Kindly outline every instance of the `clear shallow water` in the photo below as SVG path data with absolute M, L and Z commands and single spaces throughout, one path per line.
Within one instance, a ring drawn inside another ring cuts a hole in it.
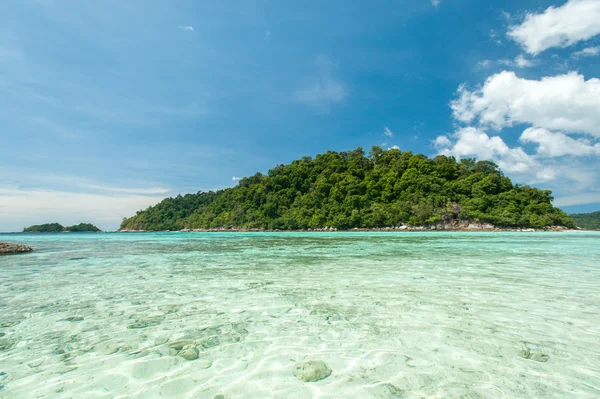
M 199 233 L 0 235 L 0 241 L 25 242 L 38 250 L 32 254 L 0 257 L 0 398 L 213 398 L 219 394 L 230 398 L 600 398 L 600 233 L 571 233 L 307 233 L 255 234 Z M 332 370 L 331 376 L 318 382 L 306 383 L 293 376 L 294 363 L 322 359 Z M 182 346 L 198 348 L 199 359 L 189 361 L 176 354 Z

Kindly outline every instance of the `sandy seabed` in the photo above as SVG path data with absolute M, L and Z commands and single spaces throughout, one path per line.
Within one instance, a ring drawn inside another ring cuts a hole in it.
M 311 233 L 205 234 L 201 233 L 23 235 L 9 237 L 37 249 L 31 254 L 0 258 L 0 398 L 505 398 L 599 398 L 600 394 L 600 233 L 593 233 L 410 233 Z M 332 374 L 318 382 L 305 382 L 293 375 L 296 364 L 312 360 L 325 361 Z

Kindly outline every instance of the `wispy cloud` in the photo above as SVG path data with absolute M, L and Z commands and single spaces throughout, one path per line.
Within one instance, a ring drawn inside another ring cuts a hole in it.
M 586 57 L 591 57 L 596 56 L 600 54 L 600 46 L 596 46 L 598 47 L 592 47 L 584 48 L 583 50 L 573 53 L 573 57 L 575 58 Z
M 239 177 L 233 176 L 232 179 L 232 181 L 236 182 L 237 181 L 241 180 L 241 178 Z
M 584 193 L 582 194 L 578 194 L 570 196 L 562 196 L 555 199 L 554 204 L 557 206 L 569 206 L 591 204 L 600 203 L 600 193 Z
M 388 137 L 390 137 L 390 138 L 394 136 L 394 133 L 387 127 L 385 127 L 383 134 Z
M 440 0 L 431 0 L 431 4 L 435 7 L 438 7 L 440 4 Z
M 318 72 L 318 76 L 314 82 L 309 84 L 305 87 L 299 89 L 294 92 L 292 97 L 294 101 L 301 103 L 312 108 L 321 113 L 328 113 L 333 105 L 342 102 L 346 97 L 346 90 L 345 86 L 335 73 L 337 67 L 327 56 L 318 56 L 316 62 Z
M 194 32 L 195 32 L 194 28 L 192 26 L 188 25 L 181 25 L 177 27 L 181 30 L 187 31 Z

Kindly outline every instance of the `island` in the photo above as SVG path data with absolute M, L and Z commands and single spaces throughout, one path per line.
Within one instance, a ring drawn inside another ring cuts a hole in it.
M 590 213 L 572 214 L 570 215 L 574 220 L 578 228 L 586 229 L 591 230 L 600 230 L 600 211 Z
M 457 160 L 453 157 L 440 155 L 433 158 L 396 149 L 385 150 L 375 145 L 367 156 L 362 148 L 346 152 L 329 151 L 314 158 L 304 157 L 289 164 L 275 166 L 265 175 L 260 173 L 241 179 L 235 187 L 217 191 L 201 192 L 168 198 L 122 221 L 120 231 L 233 230 L 342 230 L 394 228 L 405 229 L 421 228 L 447 230 L 508 228 L 521 229 L 575 228 L 575 222 L 566 213 L 552 205 L 553 198 L 551 191 L 513 183 L 493 162 L 469 158 Z
M 92 224 L 88 223 L 81 223 L 77 225 L 69 226 L 65 227 L 58 223 L 46 223 L 48 224 L 35 225 L 25 228 L 23 232 L 49 233 L 64 232 L 102 232 L 99 228 Z

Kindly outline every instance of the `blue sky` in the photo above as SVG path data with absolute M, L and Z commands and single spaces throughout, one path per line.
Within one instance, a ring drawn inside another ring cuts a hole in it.
M 121 219 L 169 195 L 234 186 L 236 177 L 251 175 L 305 155 L 377 145 L 433 155 L 440 153 L 496 160 L 514 181 L 554 190 L 556 204 L 568 211 L 600 210 L 600 80 L 600 0 L 543 1 L 407 0 L 385 1 L 235 1 L 109 1 L 9 0 L 0 4 L 0 231 L 17 231 L 30 224 L 56 221 L 66 224 L 89 220 L 108 230 L 116 229 Z

